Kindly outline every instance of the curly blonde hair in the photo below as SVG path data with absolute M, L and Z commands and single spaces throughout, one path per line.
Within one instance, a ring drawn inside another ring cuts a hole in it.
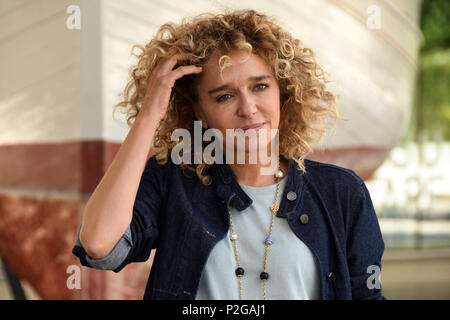
M 280 94 L 279 154 L 286 159 L 293 159 L 298 165 L 298 169 L 305 173 L 304 159 L 312 150 L 314 144 L 324 139 L 327 125 L 334 127 L 339 116 L 337 109 L 337 97 L 326 89 L 326 74 L 316 61 L 314 52 L 281 28 L 273 18 L 253 10 L 240 10 L 219 14 L 205 13 L 189 19 L 183 19 L 180 24 L 168 23 L 161 26 L 152 40 L 144 47 L 137 44 L 132 47 L 131 53 L 138 58 L 138 63 L 130 68 L 130 80 L 125 87 L 123 95 L 124 99 L 114 107 L 113 116 L 117 107 L 125 108 L 128 126 L 131 127 L 139 111 L 146 91 L 148 76 L 160 60 L 178 53 L 186 54 L 191 57 L 200 59 L 200 64 L 205 63 L 214 52 L 227 53 L 234 49 L 244 50 L 257 54 L 270 66 L 279 84 Z M 188 75 L 177 80 L 173 89 L 166 115 L 161 121 L 156 131 L 153 144 L 158 150 L 155 158 L 161 163 L 166 163 L 172 149 L 178 142 L 170 140 L 173 130 L 177 128 L 186 128 L 193 137 L 195 116 L 193 107 L 198 98 L 194 86 L 196 75 Z M 211 164 L 189 164 L 181 163 L 181 168 L 184 174 L 189 177 L 197 176 L 206 186 L 212 182 L 207 170 Z M 136 48 L 140 49 L 140 54 L 133 53 Z

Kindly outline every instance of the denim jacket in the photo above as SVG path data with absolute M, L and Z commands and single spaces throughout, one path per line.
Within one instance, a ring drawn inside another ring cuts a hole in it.
M 240 212 L 251 205 L 252 201 L 239 185 L 229 164 L 214 164 L 207 172 L 211 174 L 212 184 L 204 186 L 197 177 L 187 178 L 178 166 L 168 160 L 167 164 L 158 164 L 154 155 L 147 162 L 141 178 L 133 210 L 133 218 L 125 236 L 131 247 L 127 256 L 113 271 L 119 273 L 129 262 L 146 262 L 152 249 L 157 248 L 143 299 L 168 300 L 191 300 L 195 299 L 203 269 L 214 246 L 228 233 L 229 225 L 228 208 L 230 204 Z M 306 174 L 302 174 L 295 161 L 290 160 L 286 185 L 282 197 L 277 217 L 286 219 L 291 229 L 309 248 L 315 256 L 319 270 L 321 299 L 384 299 L 378 277 L 381 267 L 381 260 L 385 247 L 375 211 L 368 191 L 363 181 L 354 171 L 335 165 L 305 159 Z M 78 242 L 72 252 L 80 258 L 81 265 L 91 267 L 89 256 Z

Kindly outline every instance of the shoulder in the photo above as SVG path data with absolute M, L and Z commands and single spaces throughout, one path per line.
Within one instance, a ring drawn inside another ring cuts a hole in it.
M 164 160 L 159 159 L 157 153 L 154 153 L 147 161 L 144 170 L 143 174 L 152 176 L 160 178 L 161 177 L 166 177 L 170 175 L 174 172 L 173 171 L 177 169 L 175 164 L 171 161 L 170 156 L 168 157 Z
M 163 160 L 159 159 L 158 154 L 153 154 L 147 161 L 144 169 L 143 176 L 146 180 L 158 181 L 160 185 L 166 192 L 173 188 L 179 191 L 182 189 L 189 190 L 196 184 L 202 184 L 195 174 L 190 171 L 187 173 L 183 171 L 180 165 L 173 162 L 170 156 Z
M 355 222 L 366 223 L 371 226 L 376 217 L 370 195 L 363 179 L 352 170 L 337 165 L 319 162 L 305 159 L 305 166 L 306 170 L 305 179 L 306 190 L 313 198 L 322 202 L 329 209 L 328 212 L 334 212 L 330 216 L 333 221 L 342 221 L 346 233 L 355 226 Z
M 143 170 L 141 178 L 141 186 L 144 188 L 152 186 L 154 188 L 159 189 L 163 195 L 166 191 L 172 176 L 173 175 L 174 165 L 170 160 L 170 157 L 167 161 L 157 160 L 157 154 L 155 153 L 148 159 Z
M 364 186 L 364 182 L 360 176 L 351 169 L 333 164 L 316 161 L 305 158 L 304 163 L 306 171 L 305 177 L 309 184 L 313 184 L 321 188 L 329 189 L 330 188 L 335 189 L 360 190 Z
M 304 162 L 307 173 L 309 171 L 311 175 L 318 176 L 326 176 L 337 177 L 356 182 L 360 183 L 363 179 L 351 169 L 340 166 L 333 164 L 316 161 L 308 159 L 305 159 Z

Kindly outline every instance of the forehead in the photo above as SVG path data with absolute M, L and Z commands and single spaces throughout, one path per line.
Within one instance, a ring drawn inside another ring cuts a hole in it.
M 200 75 L 198 84 L 202 87 L 206 86 L 207 87 L 218 84 L 228 82 L 232 82 L 244 78 L 246 79 L 252 76 L 259 76 L 262 74 L 272 74 L 272 70 L 261 57 L 254 53 L 250 54 L 244 51 L 239 51 L 235 50 L 225 54 L 217 52 L 214 53 L 203 66 L 203 70 Z

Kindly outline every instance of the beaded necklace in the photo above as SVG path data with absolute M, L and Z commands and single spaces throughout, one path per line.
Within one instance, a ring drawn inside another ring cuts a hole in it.
M 262 281 L 263 299 L 266 300 L 266 282 L 270 276 L 266 271 L 266 265 L 268 253 L 269 246 L 274 242 L 271 236 L 272 232 L 274 219 L 275 215 L 279 209 L 278 204 L 277 206 L 279 190 L 281 179 L 284 175 L 283 171 L 279 168 L 279 169 L 275 175 L 275 179 L 277 180 L 276 190 L 274 204 L 270 207 L 271 213 L 271 221 L 268 235 L 264 241 L 265 247 L 265 251 L 263 265 L 263 270 L 260 275 L 260 278 Z M 241 267 L 237 247 L 237 241 L 238 237 L 234 230 L 232 219 L 232 207 L 230 203 L 229 210 L 229 214 L 231 234 L 230 239 L 232 241 L 236 260 L 237 267 L 235 273 L 238 278 L 239 292 L 239 299 L 242 300 L 242 278 L 244 274 L 244 269 Z

